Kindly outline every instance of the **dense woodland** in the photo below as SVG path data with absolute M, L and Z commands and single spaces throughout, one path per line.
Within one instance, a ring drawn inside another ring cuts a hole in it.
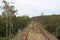
M 2 13 L 0 16 L 0 39 L 4 37 L 6 37 L 6 16 L 8 16 L 7 20 L 8 19 L 7 21 L 9 22 L 10 15 L 12 18 L 11 17 L 11 21 L 13 22 L 13 34 L 15 34 L 19 31 L 18 30 L 24 31 L 22 30 L 27 27 L 28 24 L 31 20 L 32 19 L 36 20 L 42 24 L 40 25 L 44 25 L 43 26 L 47 31 L 55 36 L 60 40 L 60 15 L 54 15 L 44 16 L 40 16 L 31 18 L 28 16 L 17 16 L 15 15 L 16 11 L 15 9 L 14 11 L 14 6 L 9 6 L 6 1 L 4 1 L 2 2 L 6 5 L 2 7 L 4 11 Z M 9 9 L 9 10 L 8 11 L 8 9 Z M 10 13 L 11 13 L 12 14 L 10 14 Z M 9 26 L 9 23 L 8 24 Z M 8 27 L 8 29 L 9 29 L 9 28 Z M 9 33 L 8 32 L 8 34 L 9 34 Z

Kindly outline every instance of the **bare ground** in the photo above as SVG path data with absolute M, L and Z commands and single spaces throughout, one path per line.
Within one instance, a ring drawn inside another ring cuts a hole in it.
M 32 22 L 30 23 L 29 23 L 28 27 L 24 29 L 24 31 L 23 32 L 19 31 L 16 37 L 12 39 L 10 40 L 14 40 L 13 39 L 16 40 L 58 40 L 56 37 L 49 33 L 43 28 L 42 27 L 39 23 L 38 25 L 38 22 L 34 22 L 34 28 L 33 26 L 33 22 Z

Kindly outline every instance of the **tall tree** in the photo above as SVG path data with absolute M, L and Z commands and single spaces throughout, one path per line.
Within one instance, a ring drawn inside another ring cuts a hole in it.
M 12 18 L 15 14 L 17 10 L 14 10 L 14 6 L 10 6 L 8 2 L 4 0 L 3 0 L 4 6 L 0 8 L 3 8 L 4 11 L 3 12 L 4 16 L 6 13 L 6 37 L 10 36 L 9 37 L 10 39 L 12 32 L 13 34 L 13 25 Z M 8 24 L 9 24 L 9 25 L 8 26 Z

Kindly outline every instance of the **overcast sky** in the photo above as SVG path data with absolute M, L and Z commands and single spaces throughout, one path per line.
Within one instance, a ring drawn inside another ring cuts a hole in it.
M 41 11 L 42 13 L 43 11 L 44 15 L 56 14 L 60 14 L 60 0 L 7 0 L 10 2 L 14 2 L 16 4 L 13 4 L 18 11 L 18 15 L 17 13 L 18 16 L 26 15 L 31 16 L 29 17 L 41 15 Z M 2 5 L 1 1 L 3 0 L 0 1 L 0 7 Z

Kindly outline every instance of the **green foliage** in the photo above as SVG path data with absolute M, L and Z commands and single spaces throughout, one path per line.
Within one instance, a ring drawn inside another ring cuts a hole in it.
M 39 16 L 35 17 L 36 21 L 40 22 L 41 26 L 42 24 L 46 30 L 55 36 L 60 40 L 60 15 L 49 15 L 47 16 Z
M 5 36 L 4 38 L 0 37 L 0 40 L 6 40 Z
M 58 15 L 59 16 L 55 15 L 53 15 L 49 17 L 48 20 L 46 18 L 47 22 L 46 21 L 44 25 L 46 30 L 54 35 L 58 38 L 60 38 L 60 16 Z
M 1 16 L 0 19 L 0 35 L 1 37 L 5 36 L 5 31 L 6 33 L 5 28 L 6 28 L 5 25 L 5 21 Z
M 27 28 L 27 25 L 30 20 L 31 19 L 27 16 L 23 17 L 25 16 L 22 17 L 18 16 L 20 17 L 13 16 L 12 18 L 13 26 L 13 30 L 14 34 L 19 30 L 17 29 L 23 30 L 26 26 Z M 6 20 L 4 16 L 3 18 L 1 14 L 0 21 L 0 37 L 5 37 L 6 35 L 5 36 L 6 32 Z
M 27 25 L 30 20 L 31 19 L 27 16 L 23 17 L 17 17 L 16 22 L 17 20 L 16 24 L 18 29 L 20 28 L 22 31 L 26 26 L 27 28 Z

